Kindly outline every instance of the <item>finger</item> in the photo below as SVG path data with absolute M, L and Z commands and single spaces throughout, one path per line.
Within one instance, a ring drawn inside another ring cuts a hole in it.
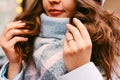
M 27 24 L 21 21 L 15 21 L 17 22 L 12 22 L 6 26 L 8 26 L 8 29 L 15 28 L 22 28 Z
M 9 32 L 5 35 L 6 41 L 8 41 L 16 35 L 23 35 L 28 33 L 30 31 L 28 30 L 24 30 L 16 29 L 13 29 L 9 30 Z
M 13 38 L 9 41 L 8 42 L 4 41 L 3 40 L 3 44 L 2 42 L 1 44 L 4 49 L 9 49 L 10 51 L 10 49 L 13 50 L 14 50 L 14 47 L 17 42 L 24 42 L 28 40 L 28 38 L 22 37 L 15 37 Z
M 72 41 L 68 42 L 67 40 L 64 41 L 63 52 L 64 53 L 64 56 L 63 57 L 65 57 L 66 56 L 67 57 L 67 56 L 72 56 L 75 55 L 75 53 L 77 53 L 77 47 L 74 44 L 72 44 Z M 71 46 L 70 44 L 72 44 Z M 69 44 L 69 43 L 71 43 Z
M 17 36 L 13 38 L 8 42 L 10 43 L 7 43 L 12 45 L 10 46 L 16 46 L 14 45 L 18 42 L 25 42 L 29 39 L 25 37 L 21 37 Z
M 20 21 L 15 21 L 17 22 L 12 22 L 8 24 L 7 23 L 6 29 L 5 29 L 3 34 L 5 34 L 10 30 L 14 28 L 14 29 L 17 28 L 15 29 L 19 28 L 17 29 L 24 28 L 26 24 L 27 23 L 23 23 Z
M 73 37 L 76 42 L 79 42 L 83 40 L 79 31 L 76 27 L 70 24 L 67 24 L 66 26 L 68 30 L 73 36 Z
M 74 38 L 72 34 L 68 31 L 66 33 L 66 37 L 67 41 L 72 40 L 74 40 Z
M 76 43 L 74 40 L 75 39 L 70 39 L 70 37 L 73 38 L 72 34 L 69 32 L 66 33 L 67 44 L 70 49 L 71 54 L 72 53 L 76 53 L 77 52 L 77 48 Z M 67 40 L 67 38 L 68 38 L 68 39 Z
M 67 42 L 67 40 L 66 38 L 63 45 L 63 49 L 64 55 L 65 55 L 69 53 L 70 53 L 70 49 Z
M 71 44 L 75 44 L 75 42 L 73 36 L 70 32 L 66 32 L 66 37 L 67 43 L 69 47 L 73 45 Z
M 64 56 L 63 57 L 73 56 L 74 54 L 75 49 L 74 48 L 76 47 L 72 46 L 69 46 L 67 39 L 64 41 L 63 51 L 64 55 L 63 53 Z
M 76 19 L 78 18 L 73 18 L 73 21 L 76 26 L 79 30 L 83 39 L 86 40 L 90 40 L 90 37 L 88 32 L 86 28 L 80 21 L 81 20 Z

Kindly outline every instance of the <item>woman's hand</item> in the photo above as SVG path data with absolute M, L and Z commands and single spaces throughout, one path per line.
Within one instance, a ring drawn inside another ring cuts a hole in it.
M 9 24 L 7 24 L 7 27 L 6 25 L 5 29 L 0 37 L 0 45 L 3 49 L 9 61 L 8 74 L 8 76 L 12 75 L 12 73 L 13 73 L 17 74 L 20 70 L 22 65 L 22 56 L 18 53 L 20 52 L 16 52 L 15 48 L 15 44 L 18 42 L 23 42 L 28 40 L 28 38 L 22 37 L 18 35 L 26 34 L 28 31 L 29 30 L 23 30 L 22 27 L 23 29 L 26 25 L 26 23 L 24 23 L 21 21 L 15 21 L 17 22 L 13 22 Z M 12 70 L 13 68 L 13 72 Z M 10 75 L 9 73 L 10 71 Z
M 90 62 L 91 55 L 92 49 L 92 43 L 88 32 L 85 26 L 76 18 L 74 18 L 73 21 L 75 25 L 76 26 L 74 26 L 70 24 L 66 24 L 68 25 L 66 26 L 68 30 L 68 32 L 66 32 L 66 40 L 64 41 L 63 52 L 65 54 L 63 54 L 65 65 L 68 70 L 69 71 L 70 71 L 79 67 L 89 62 Z

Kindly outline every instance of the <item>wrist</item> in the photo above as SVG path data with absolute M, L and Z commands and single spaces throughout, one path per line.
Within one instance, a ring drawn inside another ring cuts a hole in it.
M 22 62 L 20 63 L 9 63 L 8 68 L 7 74 L 6 75 L 8 79 L 13 80 L 16 75 L 17 77 L 17 74 L 21 71 L 22 67 Z

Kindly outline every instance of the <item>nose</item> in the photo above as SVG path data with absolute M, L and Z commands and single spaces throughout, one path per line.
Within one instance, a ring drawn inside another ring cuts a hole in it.
M 51 4 L 56 3 L 60 3 L 61 0 L 48 0 Z

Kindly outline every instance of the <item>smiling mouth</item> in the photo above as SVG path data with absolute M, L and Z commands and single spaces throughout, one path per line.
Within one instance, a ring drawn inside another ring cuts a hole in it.
M 51 16 L 57 16 L 61 15 L 64 11 L 65 10 L 61 10 L 51 9 L 47 12 L 49 12 Z

